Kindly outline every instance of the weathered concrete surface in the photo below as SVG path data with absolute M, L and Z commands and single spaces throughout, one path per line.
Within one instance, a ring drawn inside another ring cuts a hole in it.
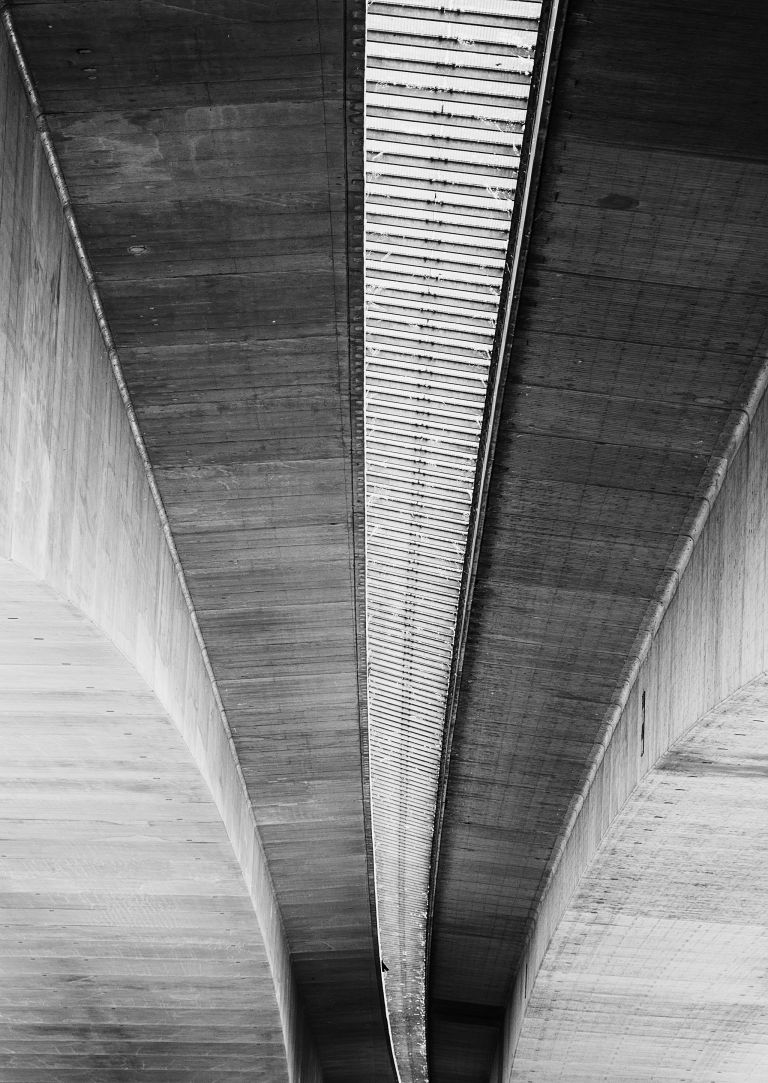
M 306 1033 L 278 909 L 235 756 L 220 713 L 180 583 L 109 361 L 8 45 L 4 35 L 0 39 L 0 140 L 0 388 L 0 555 L 19 562 L 67 598 L 100 627 L 135 666 L 180 729 L 219 808 L 256 909 L 252 935 L 264 937 L 283 1023 L 292 1080 L 317 1078 L 312 1044 Z
M 349 331 L 355 323 L 354 231 L 361 237 L 362 148 L 351 143 L 363 100 L 347 92 L 355 71 L 361 80 L 363 3 L 337 0 L 188 1 L 180 5 L 80 0 L 51 5 L 15 2 L 13 16 L 50 126 L 215 672 L 269 864 L 295 969 L 329 1080 L 392 1080 L 369 889 L 370 842 L 365 812 L 364 660 L 355 630 L 358 617 L 353 489 L 360 481 L 349 395 L 362 359 Z
M 711 4 L 571 1 L 567 18 L 490 486 L 453 738 L 432 925 L 430 1052 L 433 1083 L 486 1083 L 511 987 L 524 979 L 526 941 L 569 815 L 589 773 L 635 640 L 701 508 L 701 499 L 754 384 L 768 348 L 768 245 L 764 227 L 768 193 L 768 130 L 753 101 L 768 94 L 762 45 L 768 8 L 751 0 L 738 3 L 724 22 Z
M 0 857 L 3 866 L 0 905 L 0 1081 L 159 1079 L 167 1081 L 214 1080 L 289 1083 L 288 1063 L 270 966 L 240 869 L 215 804 L 180 735 L 135 669 L 95 625 L 19 565 L 0 559 Z
M 608 1079 L 613 1083 L 696 1080 L 735 1083 L 764 1080 L 768 1063 L 768 818 L 768 681 L 764 675 L 721 703 L 645 776 L 608 832 L 600 850 L 557 927 L 532 991 L 510 1079 L 519 1083 L 574 1083 Z
M 715 706 L 768 669 L 768 401 L 764 396 L 746 435 L 725 476 L 725 480 L 671 602 L 603 752 L 598 750 L 596 772 L 531 927 L 531 934 L 521 963 L 506 1019 L 502 1079 L 508 1080 L 528 994 L 549 942 L 575 888 L 592 861 L 610 823 L 623 806 L 636 784 L 681 735 Z M 763 909 L 768 912 L 768 899 L 762 898 Z

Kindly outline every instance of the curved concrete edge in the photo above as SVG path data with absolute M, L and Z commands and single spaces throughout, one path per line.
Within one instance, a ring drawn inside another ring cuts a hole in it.
M 280 913 L 239 764 L 173 541 L 122 377 L 41 110 L 14 33 L 11 17 L 3 4 L 4 35 L 0 35 L 0 77 L 7 83 L 6 111 L 16 111 L 5 131 L 16 135 L 15 161 L 6 156 L 3 207 L 11 244 L 0 256 L 0 279 L 9 291 L 0 310 L 2 352 L 0 419 L 0 553 L 26 567 L 84 613 L 112 639 L 152 689 L 180 731 L 216 802 L 250 893 L 270 963 L 285 1038 L 288 1078 L 294 1083 L 319 1083 L 321 1075 L 313 1043 L 305 1024 Z
M 509 996 L 503 1031 L 491 1077 L 492 1083 L 507 1083 L 522 1023 L 535 978 L 551 938 L 578 883 L 595 856 L 612 821 L 625 804 L 636 785 L 680 737 L 716 705 L 768 669 L 768 630 L 765 607 L 768 565 L 768 358 L 756 363 L 742 405 L 733 411 L 693 502 L 691 514 L 677 542 L 628 659 L 592 755 L 592 764 L 580 793 L 572 801 L 560 839 L 556 846 Z
M 168 1079 L 271 1083 L 288 1079 L 282 1024 L 264 940 L 259 932 L 243 878 L 213 798 L 178 730 L 137 671 L 102 630 L 45 583 L 17 563 L 0 558 L 0 835 L 3 840 L 3 905 L 0 909 L 0 1081 Z
M 630 1083 L 683 1079 L 739 1081 L 762 1078 L 768 1058 L 768 988 L 761 979 L 768 966 L 765 908 L 768 891 L 765 825 L 768 820 L 768 780 L 764 768 L 768 746 L 768 674 L 763 673 L 736 690 L 694 723 L 646 773 L 612 823 L 596 855 L 582 877 L 549 943 L 530 997 L 515 1056 L 512 1078 L 520 1083 L 608 1079 Z

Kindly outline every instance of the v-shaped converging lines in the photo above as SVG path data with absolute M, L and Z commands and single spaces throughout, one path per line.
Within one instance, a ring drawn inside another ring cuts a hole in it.
M 426 932 L 431 854 L 447 700 L 483 424 L 541 14 L 541 3 L 483 0 L 398 2 L 374 0 L 368 4 L 366 65 L 365 324 L 366 601 L 372 823 L 380 947 L 386 968 L 385 996 L 396 1061 L 403 1083 L 427 1079 L 425 1016 Z

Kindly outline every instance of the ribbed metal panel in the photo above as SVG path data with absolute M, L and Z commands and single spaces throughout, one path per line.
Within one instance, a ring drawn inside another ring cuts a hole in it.
M 425 1035 L 425 941 L 430 863 L 446 704 L 481 431 L 541 8 L 540 3 L 485 0 L 396 2 L 373 0 L 368 4 L 366 79 L 366 525 L 368 682 L 373 833 L 381 954 L 386 966 L 385 992 L 397 1063 L 403 1083 L 427 1079 Z

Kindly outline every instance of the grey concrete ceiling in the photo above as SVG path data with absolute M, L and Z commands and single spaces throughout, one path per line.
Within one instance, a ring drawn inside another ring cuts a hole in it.
M 360 641 L 360 443 L 359 232 L 352 199 L 361 184 L 362 156 L 346 101 L 359 59 L 356 5 L 237 2 L 171 5 L 84 1 L 44 4 L 20 1 L 12 8 L 58 151 L 225 704 L 266 849 L 297 975 L 328 1080 L 392 1081 L 379 989 L 371 900 Z M 575 2 L 571 3 L 502 416 L 459 702 L 431 929 L 432 1083 L 486 1081 L 501 1018 L 530 918 L 569 804 L 587 774 L 596 736 L 638 630 L 715 453 L 749 387 L 765 346 L 768 135 L 760 108 L 765 11 L 745 0 L 725 17 L 716 5 Z
M 363 74 L 353 32 L 356 7 L 336 0 L 297 4 L 229 2 L 175 5 L 76 1 L 63 4 L 14 3 L 13 15 L 51 131 L 226 709 L 273 878 L 297 977 L 328 1080 L 391 1080 L 372 918 L 365 804 L 365 734 L 358 679 L 355 543 L 353 533 L 353 451 L 349 325 L 356 284 L 349 285 L 347 225 L 362 172 L 362 151 L 348 159 L 347 82 Z
M 579 0 L 569 6 L 487 506 L 448 781 L 432 935 L 432 1080 L 437 1083 L 487 1080 L 499 1026 L 546 873 L 572 801 L 587 776 L 605 717 L 647 610 L 652 606 L 674 547 L 698 510 L 711 456 L 719 454 L 766 353 L 768 304 L 768 127 L 751 103 L 767 94 L 762 46 L 768 29 L 764 7 L 744 2 L 723 21 L 715 7 L 696 3 L 611 5 Z

